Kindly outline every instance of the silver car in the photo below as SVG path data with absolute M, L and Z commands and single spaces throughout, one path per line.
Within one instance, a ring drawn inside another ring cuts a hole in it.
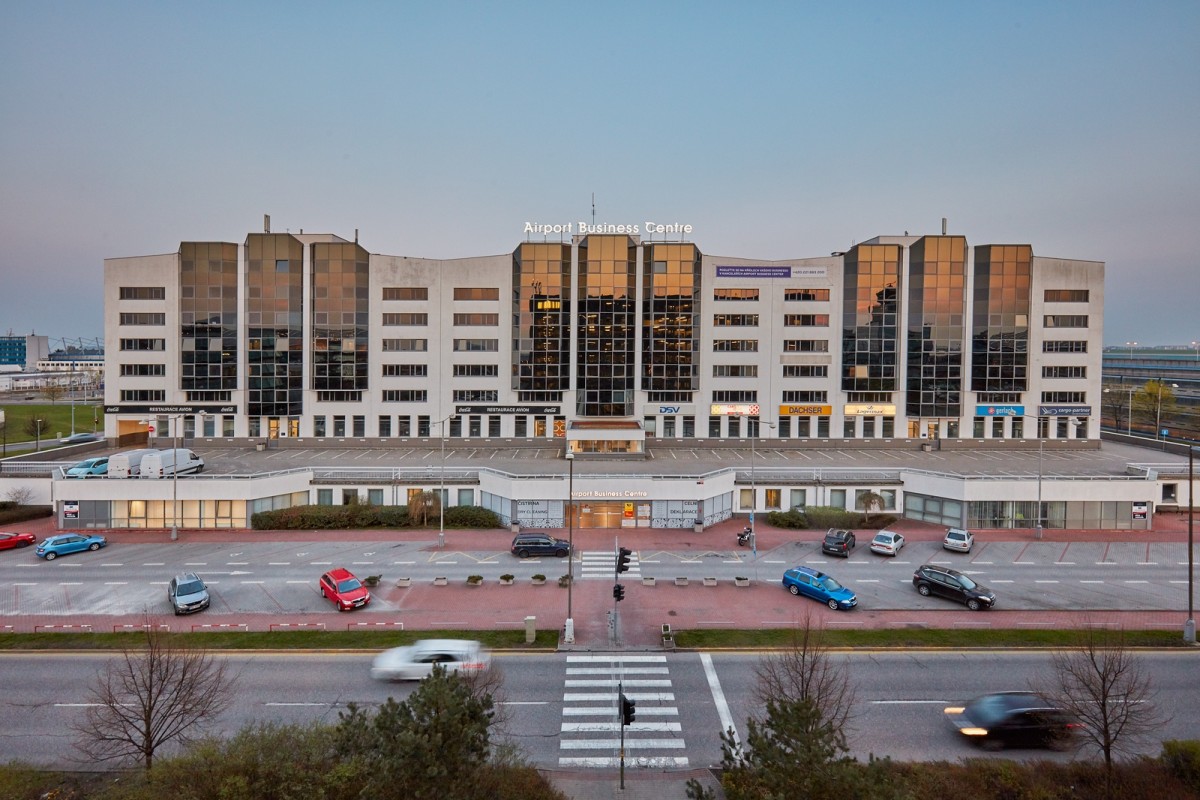
M 901 534 L 886 530 L 882 530 L 877 533 L 872 540 L 869 548 L 871 552 L 894 557 L 897 555 L 904 545 L 904 538 Z
M 479 641 L 450 639 L 420 640 L 408 646 L 394 648 L 383 652 L 375 658 L 371 671 L 371 677 L 377 680 L 394 681 L 423 679 L 431 673 L 435 664 L 453 672 L 477 672 L 486 669 L 491 660 Z
M 185 573 L 173 577 L 168 586 L 167 595 L 176 616 L 181 615 L 195 613 L 208 608 L 210 604 L 210 596 L 205 583 L 194 573 Z
M 973 546 L 973 536 L 968 530 L 953 528 L 949 528 L 945 536 L 943 542 L 944 549 L 966 553 L 970 553 Z

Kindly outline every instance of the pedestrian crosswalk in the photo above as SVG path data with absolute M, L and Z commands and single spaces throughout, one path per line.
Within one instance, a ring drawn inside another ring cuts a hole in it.
M 580 579 L 613 579 L 616 560 L 615 552 L 610 551 L 580 551 L 581 569 L 579 575 Z M 621 574 L 621 578 L 641 579 L 639 555 L 635 552 L 630 557 L 629 570 Z
M 570 655 L 567 660 L 560 742 L 559 767 L 619 767 L 622 727 L 618 702 L 619 684 L 626 697 L 636 703 L 635 721 L 624 728 L 625 766 L 664 768 L 688 767 L 688 757 L 676 754 L 686 748 L 665 655 Z

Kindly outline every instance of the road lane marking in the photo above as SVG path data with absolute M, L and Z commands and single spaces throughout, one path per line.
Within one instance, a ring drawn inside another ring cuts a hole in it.
M 740 738 L 727 702 L 711 659 L 711 655 L 703 652 L 700 657 L 721 724 L 723 730 L 729 731 L 735 748 L 740 748 Z

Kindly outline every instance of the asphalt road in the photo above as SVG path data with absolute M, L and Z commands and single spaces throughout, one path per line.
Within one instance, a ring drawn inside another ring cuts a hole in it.
M 715 764 L 720 760 L 719 731 L 730 724 L 744 737 L 746 716 L 760 711 L 751 701 L 757 655 L 748 653 L 500 654 L 494 657 L 506 676 L 501 700 L 509 720 L 497 735 L 517 743 L 536 765 L 552 769 L 604 768 L 616 763 L 620 733 L 614 703 L 617 679 L 638 703 L 637 721 L 626 732 L 627 766 L 631 769 L 677 769 Z M 857 759 L 887 756 L 902 760 L 951 760 L 982 755 L 946 724 L 941 709 L 986 692 L 1024 688 L 1050 678 L 1050 654 L 1042 652 L 858 652 L 832 656 L 844 659 L 857 688 L 856 716 L 848 740 Z M 367 675 L 372 654 L 260 653 L 226 655 L 237 677 L 237 700 L 220 721 L 219 731 L 229 733 L 256 720 L 289 723 L 333 722 L 350 701 L 371 706 L 391 696 L 406 697 L 414 686 L 373 682 Z M 0 759 L 64 766 L 73 758 L 71 723 L 83 713 L 92 677 L 112 655 L 85 653 L 0 653 L 0 718 Z M 1154 741 L 1141 742 L 1137 752 L 1157 755 L 1162 738 L 1200 739 L 1200 695 L 1194 688 L 1197 651 L 1140 654 L 1158 692 L 1157 703 L 1171 716 Z M 1014 750 L 987 757 L 1071 759 L 1072 753 Z

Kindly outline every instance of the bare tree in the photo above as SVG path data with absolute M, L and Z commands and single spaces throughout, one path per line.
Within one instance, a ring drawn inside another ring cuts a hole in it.
M 216 659 L 205 650 L 178 644 L 147 616 L 144 621 L 145 639 L 143 648 L 125 650 L 102 670 L 90 695 L 91 703 L 83 720 L 73 727 L 78 736 L 75 746 L 84 756 L 98 762 L 142 760 L 147 771 L 152 767 L 155 753 L 162 746 L 172 742 L 187 743 L 200 738 L 209 724 L 231 704 L 234 679 L 227 671 L 225 662 Z
M 1054 678 L 1051 688 L 1040 693 L 1071 714 L 1081 723 L 1083 746 L 1091 745 L 1103 755 L 1107 774 L 1111 777 L 1115 755 L 1133 752 L 1134 745 L 1144 736 L 1158 733 L 1161 725 L 1167 721 L 1155 702 L 1156 694 L 1142 661 L 1126 643 L 1123 631 L 1090 628 L 1081 633 L 1080 645 L 1072 649 L 1056 652 L 1053 657 Z
M 802 627 L 795 628 L 793 641 L 789 649 L 764 656 L 755 669 L 756 681 L 754 696 L 760 706 L 766 707 L 769 702 L 797 701 L 802 700 L 810 702 L 815 712 L 811 723 L 835 732 L 840 740 L 844 738 L 852 721 L 856 692 L 850 676 L 848 661 L 834 660 L 823 640 L 824 630 L 819 621 L 814 624 L 812 609 L 806 609 Z
M 64 397 L 66 393 L 66 388 L 59 384 L 52 383 L 44 385 L 41 389 L 41 392 L 44 398 L 48 400 L 53 404 Z
M 28 486 L 17 486 L 10 489 L 6 495 L 6 500 L 16 505 L 28 505 L 33 498 L 34 493 L 32 487 Z

